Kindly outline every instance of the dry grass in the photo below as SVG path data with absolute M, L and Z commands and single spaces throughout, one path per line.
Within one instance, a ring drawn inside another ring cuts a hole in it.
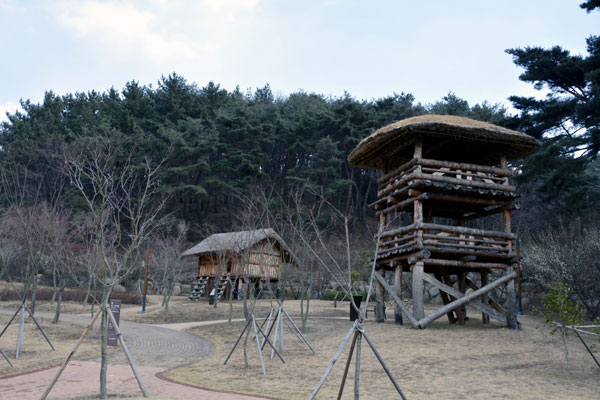
M 15 358 L 19 322 L 17 317 L 0 339 L 0 345 L 8 355 L 15 367 L 11 368 L 5 360 L 0 357 L 0 376 L 12 375 L 60 364 L 64 361 L 85 329 L 83 326 L 64 322 L 52 324 L 49 319 L 41 318 L 36 318 L 50 339 L 57 351 L 52 350 L 39 331 L 32 320 L 28 318 L 25 319 L 23 339 L 19 359 Z M 73 359 L 83 359 L 98 356 L 100 352 L 99 338 L 88 337 L 81 346 Z M 3 329 L 11 315 L 0 314 L 0 329 Z
M 471 312 L 471 318 L 465 326 L 450 326 L 443 319 L 424 330 L 415 330 L 407 326 L 399 327 L 389 321 L 381 325 L 368 320 L 364 327 L 375 343 L 409 399 L 458 398 L 486 399 L 491 398 L 597 398 L 600 372 L 575 338 L 571 340 L 572 370 L 566 370 L 564 358 L 558 337 L 549 335 L 539 320 L 530 317 L 522 318 L 523 330 L 512 331 L 497 325 L 483 326 L 477 313 Z M 215 353 L 208 359 L 190 366 L 169 371 L 166 376 L 174 380 L 197 385 L 211 389 L 289 399 L 306 399 L 323 373 L 351 325 L 350 321 L 331 318 L 318 318 L 319 314 L 328 314 L 331 309 L 331 302 L 315 302 L 307 336 L 317 351 L 315 356 L 290 333 L 285 336 L 284 365 L 276 358 L 266 361 L 267 377 L 263 376 L 255 347 L 248 346 L 249 368 L 245 370 L 242 349 L 238 348 L 227 365 L 222 364 L 243 326 L 242 323 L 214 325 L 195 328 L 191 331 L 208 339 L 215 345 Z M 365 342 L 363 342 L 361 364 L 361 398 L 381 399 L 397 397 L 391 384 Z M 346 360 L 348 346 L 319 394 L 319 398 L 333 398 L 337 393 Z M 350 370 L 344 398 L 352 398 L 354 371 L 354 365 Z M 298 302 L 287 301 L 286 308 L 293 318 L 297 318 Z M 334 314 L 347 316 L 347 304 L 335 310 Z M 387 318 L 394 318 L 390 311 Z
M 225 320 L 229 318 L 229 304 L 227 301 L 219 302 L 216 309 L 210 305 L 205 297 L 200 300 L 191 301 L 185 297 L 181 296 L 172 298 L 168 314 L 162 307 L 149 309 L 145 314 L 133 313 L 129 313 L 121 316 L 122 319 L 139 323 L 156 324 L 162 324 L 186 322 L 206 321 Z M 323 317 L 328 316 L 343 316 L 348 314 L 349 302 L 338 302 L 338 308 L 334 309 L 331 302 L 325 302 L 311 301 L 309 315 Z M 271 305 L 276 306 L 277 304 L 275 300 L 258 300 L 255 307 L 255 315 L 265 315 L 269 312 Z M 237 319 L 244 318 L 243 306 L 241 301 L 234 300 L 232 318 Z M 300 310 L 299 301 L 285 301 L 287 313 L 295 312 L 300 316 Z M 160 304 L 161 296 L 149 296 L 149 299 L 155 304 Z

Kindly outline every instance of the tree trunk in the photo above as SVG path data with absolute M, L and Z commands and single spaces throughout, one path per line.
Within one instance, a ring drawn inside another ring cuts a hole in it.
M 31 309 L 31 313 L 33 316 L 35 312 L 35 308 L 37 289 L 37 280 L 38 282 L 37 275 L 37 268 L 34 273 L 33 280 L 32 291 L 31 304 L 30 311 Z
M 55 302 L 58 289 L 56 277 L 56 267 L 54 264 L 53 269 L 53 292 L 50 304 L 54 304 L 54 302 Z
M 58 297 L 57 302 L 55 315 L 53 320 L 52 323 L 55 324 L 59 322 L 60 315 L 61 309 L 62 298 L 63 292 L 65 288 L 65 284 L 61 283 L 58 294 Z
M 101 358 L 100 381 L 100 397 L 104 399 L 108 398 L 107 391 L 107 385 L 106 381 L 107 373 L 108 360 L 107 347 L 108 316 L 107 314 L 108 300 L 110 293 L 110 289 L 107 285 L 103 285 L 103 295 L 101 305 L 102 309 L 101 332 Z

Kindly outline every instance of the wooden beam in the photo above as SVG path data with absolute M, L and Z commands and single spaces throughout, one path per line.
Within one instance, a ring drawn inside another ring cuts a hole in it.
M 376 295 L 375 316 L 375 320 L 379 323 L 383 323 L 385 319 L 385 309 L 384 292 L 384 288 L 378 280 L 376 283 Z M 367 303 L 370 299 L 366 299 Z
M 489 275 L 487 271 L 483 271 L 480 273 L 481 281 L 481 286 L 486 286 L 488 283 L 488 275 Z M 484 325 L 490 323 L 490 319 L 489 315 L 484 312 L 482 312 L 482 322 Z M 487 293 L 483 295 L 481 300 L 483 304 L 489 304 L 489 296 Z M 470 281 L 467 280 L 468 285 Z
M 457 300 L 437 310 L 428 316 L 419 320 L 419 324 L 420 328 L 424 328 L 433 321 L 450 311 L 458 308 L 464 304 L 469 303 L 473 307 L 487 313 L 493 318 L 499 320 L 501 323 L 506 324 L 506 318 L 498 313 L 490 307 L 478 301 L 472 301 L 502 284 L 516 278 L 516 272 L 509 273 L 497 280 L 467 295 L 461 293 L 457 290 L 446 285 L 440 282 L 429 274 L 424 274 L 423 279 L 440 289 L 445 291 L 453 296 L 457 297 Z
M 397 265 L 391 264 L 394 269 L 394 290 L 397 296 L 402 300 L 402 266 L 398 263 L 395 264 Z M 394 320 L 396 324 L 403 325 L 402 311 L 398 304 L 395 304 L 394 311 Z
M 424 308 L 423 287 L 424 264 L 421 260 L 412 266 L 412 289 L 413 311 L 414 317 L 419 320 L 424 318 Z

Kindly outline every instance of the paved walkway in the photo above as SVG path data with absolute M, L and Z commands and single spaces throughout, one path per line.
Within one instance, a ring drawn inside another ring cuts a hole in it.
M 152 325 L 141 324 L 128 321 L 121 321 L 120 327 L 149 394 L 153 396 L 162 396 L 175 399 L 213 399 L 228 400 L 259 399 L 256 397 L 216 392 L 174 382 L 161 376 L 168 369 L 200 361 L 210 356 L 214 350 L 212 344 L 207 340 L 182 330 L 194 326 L 226 322 L 226 320 L 180 324 Z M 57 399 L 98 394 L 99 357 L 90 360 L 72 361 L 65 370 L 49 397 Z M 56 373 L 58 367 L 52 367 L 24 374 L 0 378 L 0 399 L 39 399 L 47 386 Z M 110 355 L 107 379 L 108 393 L 119 394 L 141 393 L 122 350 Z M 90 314 L 62 314 L 60 320 L 86 325 L 90 322 Z M 36 312 L 36 318 L 53 318 L 53 313 Z M 15 313 L 8 310 L 0 310 L 0 313 Z

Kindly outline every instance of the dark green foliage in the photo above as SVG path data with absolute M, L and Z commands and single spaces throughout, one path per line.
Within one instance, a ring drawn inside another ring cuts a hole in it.
M 156 88 L 141 86 L 135 81 L 127 83 L 121 92 L 111 89 L 105 93 L 78 93 L 61 96 L 48 92 L 41 104 L 23 103 L 24 112 L 13 114 L 0 128 L 0 164 L 4 166 L 12 163 L 27 171 L 32 193 L 41 185 L 40 201 L 60 194 L 68 207 L 78 210 L 82 206 L 80 195 L 67 184 L 59 185 L 64 148 L 96 138 L 109 141 L 119 150 L 118 157 L 131 156 L 133 165 L 142 165 L 147 158 L 155 164 L 164 161 L 159 189 L 170 198 L 165 211 L 190 222 L 193 230 L 208 219 L 233 222 L 239 193 L 248 194 L 258 186 L 267 185 L 280 194 L 282 205 L 291 202 L 286 197 L 292 187 L 300 182 L 309 187 L 304 202 L 313 203 L 316 193 L 325 196 L 318 226 L 327 227 L 330 223 L 329 203 L 348 215 L 356 216 L 352 223 L 365 224 L 368 204 L 376 199 L 375 173 L 349 165 L 346 158 L 360 140 L 378 128 L 394 121 L 428 112 L 451 113 L 489 121 L 498 121 L 504 119 L 505 109 L 485 103 L 472 107 L 452 93 L 436 104 L 427 107 L 415 102 L 413 95 L 402 93 L 368 102 L 356 100 L 348 94 L 336 99 L 302 91 L 276 99 L 268 84 L 254 92 L 241 93 L 239 89 L 229 92 L 212 82 L 201 88 L 178 75 L 162 76 Z
M 542 301 L 542 313 L 545 319 L 546 323 L 552 325 L 552 333 L 555 333 L 560 327 L 578 325 L 582 323 L 585 319 L 585 312 L 583 308 L 571 299 L 574 294 L 570 286 L 561 282 L 557 282 L 551 285 L 549 292 L 544 297 Z M 554 325 L 555 322 L 560 325 Z
M 538 203 L 545 205 L 545 210 L 565 215 L 570 213 L 581 215 L 599 207 L 600 179 L 597 168 L 593 165 L 600 151 L 600 36 L 590 36 L 587 40 L 587 55 L 575 55 L 557 45 L 551 48 L 531 47 L 510 49 L 506 52 L 513 56 L 513 62 L 525 70 L 520 76 L 520 80 L 533 84 L 534 88 L 548 92 L 544 99 L 513 96 L 509 98 L 521 114 L 503 124 L 509 127 L 520 130 L 544 141 L 544 149 L 523 161 L 521 182 L 532 186 L 540 197 Z M 596 0 L 583 3 L 581 7 L 590 11 L 600 6 Z

